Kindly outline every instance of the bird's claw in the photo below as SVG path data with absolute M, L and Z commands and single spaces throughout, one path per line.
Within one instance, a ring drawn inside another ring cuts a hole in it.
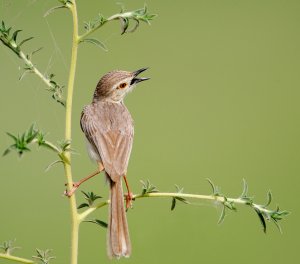
M 126 208 L 126 212 L 129 208 L 133 208 L 133 204 L 132 201 L 134 200 L 133 193 L 129 192 L 126 194 L 125 193 Z
M 73 194 L 77 189 L 80 185 L 78 182 L 76 182 L 72 184 L 73 188 L 70 190 L 69 191 L 66 189 L 63 194 L 68 197 L 71 197 Z M 65 184 L 66 187 L 68 184 Z

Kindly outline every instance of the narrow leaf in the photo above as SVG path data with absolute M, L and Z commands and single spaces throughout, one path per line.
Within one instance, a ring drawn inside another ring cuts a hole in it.
M 30 37 L 26 39 L 24 39 L 24 40 L 20 42 L 18 46 L 20 47 L 26 42 L 34 38 L 35 37 Z
M 222 224 L 223 223 L 225 218 L 226 213 L 225 209 L 226 211 L 226 207 L 224 204 L 223 206 L 220 217 L 219 216 L 218 224 Z
M 281 234 L 283 233 L 282 230 L 282 229 L 280 225 L 276 219 L 271 218 L 273 222 L 276 226 Z
M 89 204 L 85 203 L 80 204 L 77 208 L 78 209 L 84 208 L 85 207 L 89 207 Z
M 129 20 L 128 18 L 120 17 L 119 19 L 121 23 L 121 28 L 122 32 L 121 30 L 121 35 L 123 35 L 126 31 L 129 25 Z
M 6 149 L 2 155 L 5 156 L 11 151 L 11 147 L 10 147 Z
M 240 198 L 244 198 L 247 197 L 248 193 L 248 185 L 245 179 L 243 179 L 243 191 L 240 197 Z
M 261 207 L 265 208 L 267 207 L 271 204 L 272 198 L 272 194 L 270 190 L 269 190 L 267 194 L 267 203 Z
M 88 222 L 96 224 L 102 227 L 107 228 L 108 226 L 109 225 L 105 222 L 97 219 L 93 220 L 87 220 L 83 222 Z
M 264 218 L 261 212 L 256 208 L 254 208 L 256 213 L 257 213 L 258 216 L 261 223 L 262 224 L 264 233 L 266 233 L 266 223 Z
M 25 70 L 19 78 L 19 82 L 20 81 L 29 73 L 33 73 L 33 71 L 31 70 Z
M 63 163 L 62 160 L 57 160 L 53 162 L 47 166 L 45 170 L 46 172 L 50 170 L 54 165 L 59 163 Z
M 134 18 L 133 19 L 135 22 L 134 28 L 133 26 L 131 29 L 127 30 L 127 33 L 133 33 L 135 30 L 136 32 L 136 30 L 139 26 L 139 20 Z
M 18 33 L 22 31 L 23 30 L 17 30 L 13 33 L 12 38 L 16 43 L 16 41 Z
M 176 199 L 173 197 L 172 199 L 171 210 L 172 212 L 175 208 L 176 204 Z
M 191 203 L 184 198 L 182 197 L 175 197 L 175 199 L 180 201 L 181 202 L 186 203 L 184 204 L 189 204 Z
M 10 133 L 8 132 L 6 132 L 6 134 L 16 141 L 18 140 L 18 138 Z
M 102 49 L 105 51 L 109 51 L 108 50 L 104 43 L 103 43 L 96 39 L 84 39 L 80 42 L 85 42 L 93 44 Z

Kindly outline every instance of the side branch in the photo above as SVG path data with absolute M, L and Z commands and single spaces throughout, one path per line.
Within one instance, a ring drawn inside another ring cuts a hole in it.
M 21 59 L 22 59 L 25 65 L 23 74 L 20 78 L 20 80 L 28 73 L 33 73 L 39 77 L 46 85 L 49 89 L 46 89 L 52 93 L 52 98 L 62 105 L 65 105 L 62 95 L 62 91 L 63 87 L 59 85 L 53 80 L 54 74 L 45 75 L 41 73 L 33 63 L 31 59 L 34 54 L 40 50 L 33 51 L 31 54 L 27 55 L 21 50 L 21 46 L 28 41 L 34 38 L 30 37 L 21 41 L 17 44 L 17 37 L 21 30 L 17 30 L 11 34 L 11 27 L 7 27 L 3 20 L 0 26 L 0 42 L 7 47 L 12 51 Z
M 214 185 L 210 180 L 208 180 L 212 188 L 213 192 L 211 195 L 191 194 L 183 193 L 183 188 L 180 188 L 176 185 L 177 192 L 158 192 L 157 188 L 148 181 L 146 182 L 141 181 L 143 185 L 142 193 L 133 195 L 133 200 L 141 198 L 162 198 L 164 197 L 172 199 L 171 210 L 174 210 L 177 201 L 187 204 L 191 204 L 188 199 L 197 199 L 210 201 L 219 204 L 223 208 L 218 223 L 223 223 L 227 209 L 228 210 L 237 211 L 236 205 L 238 204 L 247 206 L 255 211 L 263 227 L 263 231 L 266 232 L 266 220 L 271 221 L 276 225 L 281 233 L 281 228 L 278 222 L 284 218 L 290 212 L 279 210 L 279 206 L 274 210 L 268 208 L 272 199 L 272 195 L 269 190 L 267 203 L 263 205 L 254 203 L 252 197 L 248 196 L 248 186 L 245 180 L 243 182 L 243 193 L 237 198 L 229 198 L 221 193 L 219 187 Z M 78 208 L 89 207 L 87 210 L 78 215 L 80 222 L 84 221 L 89 215 L 97 209 L 105 206 L 109 204 L 109 200 L 93 205 L 93 202 L 97 199 L 102 198 L 92 193 L 87 193 L 83 192 L 88 203 L 81 204 Z
M 182 198 L 199 199 L 204 200 L 213 201 L 221 203 L 224 203 L 225 199 L 227 199 L 227 201 L 232 201 L 236 203 L 242 204 L 246 204 L 246 202 L 239 199 L 230 198 L 226 198 L 221 196 L 207 195 L 193 194 L 181 193 L 177 193 L 151 192 L 153 193 L 138 194 L 134 194 L 133 196 L 133 200 L 143 198 L 164 198 L 162 197 L 169 198 Z M 89 215 L 96 210 L 109 204 L 111 200 L 106 200 L 106 201 L 99 203 L 96 205 L 91 207 L 82 213 L 80 215 L 80 220 L 82 221 Z
M 34 261 L 27 259 L 14 256 L 7 254 L 0 253 L 0 258 L 1 258 L 14 261 L 21 263 L 31 264 L 35 262 Z
M 146 23 L 150 24 L 150 21 L 154 19 L 157 15 L 155 14 L 149 14 L 147 8 L 147 6 L 144 6 L 144 8 L 132 11 L 124 12 L 124 10 L 121 10 L 121 12 L 117 14 L 111 16 L 107 18 L 105 18 L 101 15 L 94 21 L 90 21 L 85 23 L 85 28 L 87 31 L 78 38 L 78 43 L 83 42 L 86 38 L 104 25 L 108 22 L 115 20 L 119 20 L 121 23 L 121 27 L 122 33 L 120 34 L 123 34 L 127 32 L 132 32 L 136 30 L 138 28 L 140 21 L 146 22 Z M 135 24 L 131 29 L 128 29 L 130 20 L 134 20 Z

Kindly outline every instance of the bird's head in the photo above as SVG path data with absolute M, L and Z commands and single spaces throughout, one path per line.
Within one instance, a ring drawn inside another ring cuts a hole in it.
M 142 81 L 148 80 L 149 78 L 138 77 L 139 74 L 148 68 L 143 68 L 136 71 L 132 72 L 116 70 L 108 73 L 103 76 L 98 83 L 94 93 L 93 102 L 101 101 L 122 102 L 127 93 L 131 91 L 135 86 L 138 83 Z

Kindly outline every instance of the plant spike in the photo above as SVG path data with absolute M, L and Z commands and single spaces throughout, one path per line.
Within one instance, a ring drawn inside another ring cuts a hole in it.
M 152 185 L 148 179 L 146 182 L 145 182 L 141 180 L 140 182 L 142 183 L 142 193 L 143 195 L 151 193 L 158 192 L 158 188 L 157 190 L 156 186 Z
M 39 249 L 36 249 L 37 256 L 33 256 L 31 257 L 40 261 L 40 263 L 45 264 L 49 264 L 51 260 L 57 258 L 53 256 L 50 256 L 50 252 L 53 250 L 49 249 L 43 250 Z

